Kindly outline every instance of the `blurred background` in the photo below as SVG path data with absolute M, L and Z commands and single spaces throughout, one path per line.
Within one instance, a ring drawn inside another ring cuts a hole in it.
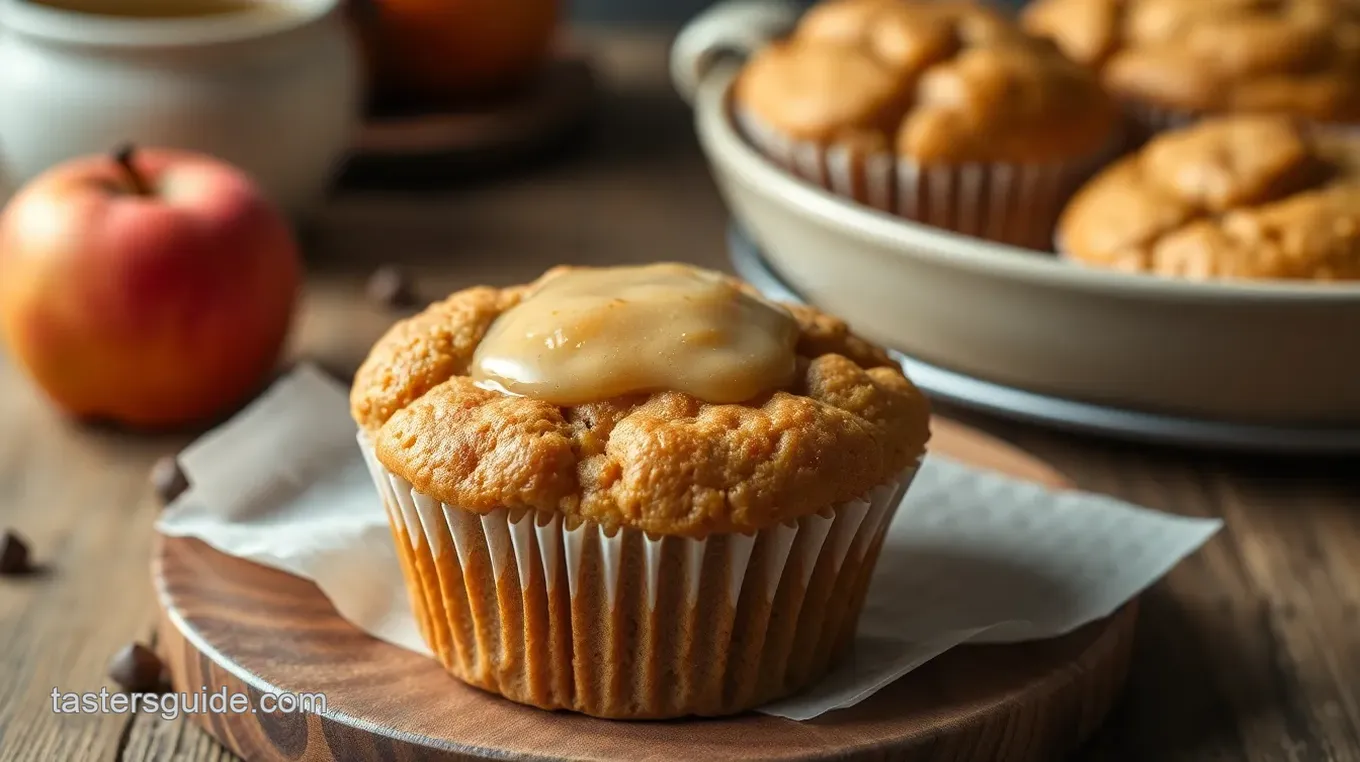
M 707 0 L 575 0 L 570 5 L 570 17 L 573 21 L 586 23 L 625 24 L 660 24 L 679 25 L 714 3 Z M 1021 6 L 1025 0 L 999 0 L 999 4 L 1014 7 Z M 809 0 L 798 0 L 797 4 L 805 7 L 812 4 Z

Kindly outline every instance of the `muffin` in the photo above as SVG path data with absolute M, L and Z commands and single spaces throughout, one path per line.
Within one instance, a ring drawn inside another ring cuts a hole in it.
M 1100 267 L 1192 279 L 1241 278 L 1336 280 L 1360 278 L 1360 134 L 1309 127 L 1287 117 L 1268 115 L 1237 115 L 1215 118 L 1157 136 L 1140 151 L 1117 162 L 1082 188 L 1065 211 L 1059 226 L 1059 248 L 1072 260 Z
M 967 2 L 887 0 L 832 0 L 811 8 L 789 38 L 769 45 L 747 63 L 733 87 L 733 117 L 746 138 L 769 157 L 798 176 L 873 207 L 945 229 L 1022 246 L 1048 249 L 1053 222 L 1067 195 L 1118 145 L 1118 113 L 1091 73 L 1065 57 L 1050 41 L 1028 36 L 999 12 Z
M 1026 9 L 1021 21 L 1029 31 L 1051 37 L 1068 55 L 1098 71 L 1107 89 L 1128 106 L 1144 135 L 1186 123 L 1201 115 L 1233 112 L 1277 113 L 1325 123 L 1354 123 L 1360 120 L 1360 5 L 1334 0 L 1038 0 Z
M 884 352 L 849 333 L 844 323 L 807 307 L 774 305 L 731 278 L 678 264 L 641 267 L 554 269 L 531 285 L 463 290 L 394 326 L 376 345 L 356 376 L 351 398 L 360 443 L 382 496 L 422 635 L 445 669 L 463 681 L 522 703 L 612 718 L 659 718 L 736 713 L 792 693 L 822 675 L 851 640 L 884 534 L 923 453 L 928 434 L 928 403 Z

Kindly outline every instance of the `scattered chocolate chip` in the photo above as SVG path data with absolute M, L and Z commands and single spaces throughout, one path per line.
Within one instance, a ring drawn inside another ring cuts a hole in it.
M 366 290 L 369 299 L 384 307 L 401 309 L 416 306 L 418 300 L 413 283 L 407 274 L 399 268 L 392 266 L 382 266 L 370 276 Z
M 33 570 L 30 564 L 29 548 L 25 540 L 12 530 L 6 530 L 0 541 L 0 576 L 12 576 L 25 574 Z
M 189 483 L 175 456 L 166 456 L 159 459 L 154 465 L 150 473 L 150 480 L 160 501 L 164 504 L 168 504 L 189 488 Z
M 139 643 L 133 643 L 123 648 L 111 659 L 108 669 L 108 677 L 125 691 L 135 693 L 160 692 L 163 688 L 163 665 L 161 660 L 153 650 Z

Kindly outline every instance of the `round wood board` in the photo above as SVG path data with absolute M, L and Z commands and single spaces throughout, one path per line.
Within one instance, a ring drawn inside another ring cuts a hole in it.
M 262 693 L 325 693 L 325 714 L 198 714 L 194 718 L 229 749 L 251 760 L 609 759 L 614 760 L 874 759 L 1036 762 L 1055 759 L 1078 745 L 1099 725 L 1117 696 L 1127 671 L 1136 617 L 1134 604 L 1062 638 L 1028 644 L 956 648 L 855 706 L 803 723 L 751 713 L 731 718 L 651 722 L 624 722 L 535 710 L 462 685 L 427 658 L 372 639 L 342 620 L 312 583 L 217 552 L 195 540 L 162 538 L 152 567 L 162 609 L 159 644 L 173 674 L 176 691 L 249 692 L 254 706 Z M 1060 488 L 1069 484 L 1056 470 L 1012 447 L 959 424 L 936 418 L 931 449 L 969 463 Z
M 355 144 L 342 181 L 349 185 L 403 180 L 453 180 L 521 163 L 559 144 L 585 123 L 597 100 L 598 90 L 593 70 L 588 60 L 562 51 L 546 64 L 541 74 L 519 92 L 495 102 L 465 106 L 457 109 L 426 107 L 415 104 L 379 107 L 369 114 Z

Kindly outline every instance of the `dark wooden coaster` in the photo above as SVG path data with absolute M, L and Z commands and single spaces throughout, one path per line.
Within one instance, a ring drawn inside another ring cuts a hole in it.
M 416 104 L 389 104 L 373 108 L 358 139 L 341 181 L 345 186 L 390 185 L 409 180 L 426 184 L 442 180 L 451 182 L 522 164 L 566 140 L 585 124 L 597 100 L 597 82 L 592 68 L 587 59 L 563 53 L 548 62 L 539 76 L 518 91 L 495 101 L 444 109 Z
M 1037 762 L 1052 760 L 1073 749 L 1095 730 L 1113 703 L 1127 674 L 1136 616 L 1135 604 L 1062 638 L 1028 644 L 957 648 L 854 707 L 801 723 L 755 714 L 727 718 L 660 722 L 618 722 L 524 707 L 460 684 L 431 660 L 370 638 L 341 619 L 315 586 L 296 577 L 222 554 L 195 540 L 161 539 L 152 567 L 162 609 L 159 645 L 172 670 L 177 691 L 248 692 L 256 705 L 262 692 L 325 693 L 326 714 L 195 714 L 195 719 L 232 751 L 252 760 L 376 760 L 549 759 L 627 760 L 870 759 Z M 1067 481 L 1047 465 L 1004 443 L 955 423 L 936 419 L 931 449 L 965 462 L 1061 488 Z

